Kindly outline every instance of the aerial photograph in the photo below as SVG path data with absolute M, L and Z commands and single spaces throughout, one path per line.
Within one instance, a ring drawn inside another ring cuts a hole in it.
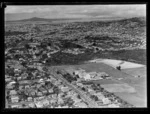
M 147 108 L 147 75 L 146 34 L 146 4 L 84 4 L 76 5 L 8 5 L 4 10 L 4 24 L 5 30 L 4 34 L 5 70 L 5 109 L 26 109 L 30 108 L 36 109 L 40 108 L 44 109 L 63 108 L 67 109 L 72 108 Z

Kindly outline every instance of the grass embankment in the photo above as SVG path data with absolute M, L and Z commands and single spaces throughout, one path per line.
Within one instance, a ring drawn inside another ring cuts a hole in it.
M 76 55 L 63 53 L 64 52 L 58 52 L 52 55 L 52 57 L 47 61 L 47 65 L 64 65 L 62 64 L 66 65 L 81 64 L 86 61 L 96 58 L 114 59 L 122 60 L 126 61 L 133 62 L 146 65 L 146 50 L 142 49 L 138 49 L 134 50 L 128 50 L 112 51 L 100 51 L 96 53 L 95 53 L 91 50 L 86 50 L 85 53 Z

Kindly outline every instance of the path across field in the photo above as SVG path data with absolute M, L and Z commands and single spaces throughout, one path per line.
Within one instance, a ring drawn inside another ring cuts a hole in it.
M 104 88 L 105 89 L 115 94 L 121 98 L 129 103 L 138 107 L 146 107 L 147 98 L 146 93 L 146 76 L 143 76 L 139 78 L 138 77 L 134 77 L 133 74 L 138 74 L 138 72 L 137 70 L 141 71 L 146 72 L 143 68 L 144 67 L 140 67 L 124 69 L 120 71 L 112 67 L 111 66 L 101 62 L 99 63 L 91 62 L 80 65 L 68 65 L 58 66 L 58 67 L 63 69 L 66 68 L 66 69 L 72 67 L 73 69 L 77 69 L 81 68 L 85 70 L 87 72 L 94 72 L 92 71 L 101 72 L 105 72 L 110 75 L 113 79 L 111 80 L 112 79 L 98 80 L 94 82 L 96 83 L 100 83 Z M 118 91 L 115 89 L 109 88 L 112 86 L 113 88 L 113 83 L 115 88 L 117 83 L 118 85 L 116 86 L 120 86 Z M 141 72 L 140 75 L 146 75 Z M 118 78 L 123 78 L 120 80 L 118 80 Z M 110 84 L 111 84 L 111 86 L 107 86 Z M 119 85 L 120 83 L 121 85 L 121 86 Z
M 104 63 L 113 67 L 116 68 L 116 66 L 121 66 L 121 69 L 134 68 L 144 67 L 145 65 L 135 63 L 131 62 L 124 61 L 120 60 L 106 59 L 97 59 L 89 61 L 90 62 L 100 63 Z

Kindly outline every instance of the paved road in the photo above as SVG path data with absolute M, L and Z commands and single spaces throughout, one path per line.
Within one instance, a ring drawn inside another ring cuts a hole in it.
M 87 102 L 89 107 L 92 108 L 97 108 L 101 106 L 97 106 L 99 105 L 95 102 L 81 90 L 79 89 L 75 86 L 71 84 L 65 79 L 62 77 L 62 75 L 57 74 L 54 70 L 53 68 L 53 70 L 49 70 L 51 75 L 55 78 L 62 80 L 62 82 L 71 88 L 75 91 L 82 97 L 85 102 Z M 8 103 L 8 105 L 15 105 L 28 104 L 33 103 L 33 101 L 29 102 L 26 102 L 22 101 L 24 102 L 14 103 Z M 34 80 L 37 81 L 39 80 Z
M 66 84 L 66 85 L 70 87 L 74 90 L 82 97 L 85 102 L 87 102 L 90 108 L 97 108 L 101 106 L 97 106 L 99 105 L 95 102 L 88 96 L 83 92 L 82 91 L 82 90 L 77 89 L 79 88 L 75 88 L 77 87 L 71 84 L 65 79 L 61 76 L 63 75 L 56 74 L 53 70 L 49 72 L 52 73 L 50 74 L 58 79 L 62 80 L 62 82 Z

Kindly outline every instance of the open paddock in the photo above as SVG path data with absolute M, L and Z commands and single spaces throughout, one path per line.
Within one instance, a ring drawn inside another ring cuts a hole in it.
M 128 62 L 120 60 L 106 59 L 97 59 L 89 61 L 90 62 L 103 63 L 109 65 L 114 68 L 116 68 L 116 66 L 120 65 L 121 67 L 121 69 L 136 68 L 142 67 L 146 66 L 144 65 L 131 62 Z
M 117 92 L 121 92 L 134 93 L 137 91 L 132 87 L 127 84 L 105 84 L 100 86 L 102 86 L 102 87 L 108 91 L 113 93 Z

